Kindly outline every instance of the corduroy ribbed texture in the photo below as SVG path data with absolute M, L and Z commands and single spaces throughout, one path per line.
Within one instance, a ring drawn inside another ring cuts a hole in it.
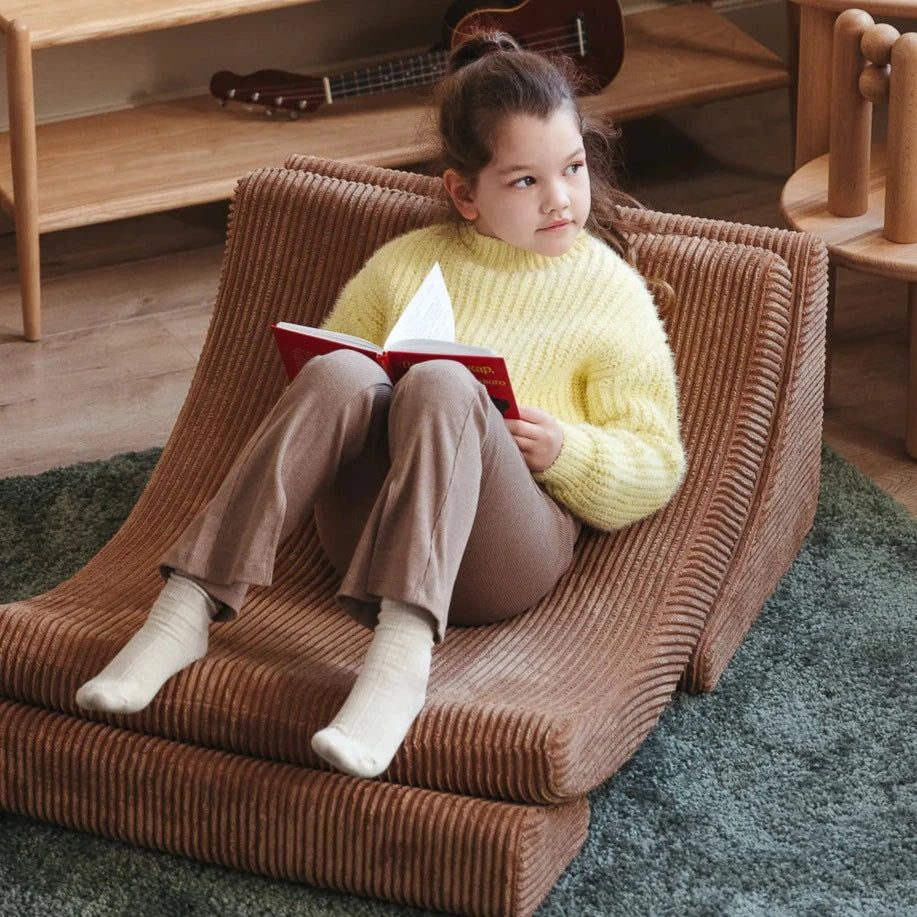
M 814 516 L 819 488 L 820 453 L 822 438 L 826 308 L 828 295 L 827 250 L 823 242 L 810 234 L 691 217 L 627 210 L 626 215 L 655 233 L 686 233 L 703 238 L 748 245 L 775 252 L 786 262 L 792 278 L 790 324 L 787 333 L 787 354 L 774 415 L 774 427 L 760 475 L 767 484 L 752 507 L 744 536 L 722 590 L 709 611 L 706 625 L 681 683 L 692 691 L 712 691 L 766 600 L 792 562 Z
M 248 871 L 374 897 L 482 917 L 525 917 L 532 913 L 581 846 L 588 828 L 588 802 L 583 798 L 561 806 L 522 806 L 368 781 L 179 744 L 9 702 L 0 702 L 0 805 L 4 809 L 79 830 Z M 53 779 L 33 781 L 29 774 L 53 775 Z
M 448 198 L 440 178 L 411 172 L 352 162 L 346 162 L 305 154 L 297 154 L 289 157 L 285 163 L 284 168 L 297 171 L 302 171 L 374 185 L 380 187 L 402 190 L 415 194 L 448 202 Z
M 816 319 L 823 304 L 818 251 L 796 233 L 783 235 L 794 268 L 752 229 L 734 231 L 735 241 L 709 239 L 721 225 L 644 213 L 648 231 L 634 240 L 640 265 L 647 275 L 669 279 L 677 291 L 677 306 L 664 318 L 676 355 L 689 466 L 684 486 L 664 511 L 611 536 L 584 531 L 571 570 L 536 608 L 514 620 L 476 629 L 453 629 L 435 655 L 427 705 L 385 776 L 391 784 L 539 804 L 576 799 L 612 773 L 644 739 L 680 680 L 714 607 L 723 618 L 712 640 L 736 645 L 774 582 L 778 565 L 755 555 L 761 538 L 781 563 L 798 549 L 817 484 L 807 463 L 812 423 L 821 398 L 821 329 Z M 17 715 L 38 719 L 55 710 L 38 755 L 10 758 L 2 778 L 20 800 L 47 796 L 56 742 L 96 729 L 73 704 L 76 687 L 100 669 L 140 624 L 160 585 L 155 564 L 195 510 L 214 492 L 235 456 L 286 383 L 267 327 L 278 318 L 317 324 L 348 277 L 388 238 L 442 216 L 442 202 L 398 188 L 346 181 L 347 166 L 339 179 L 291 170 L 261 170 L 239 184 L 214 317 L 190 394 L 153 478 L 121 532 L 81 573 L 45 596 L 0 608 L 0 694 L 20 702 Z M 171 681 L 147 711 L 133 717 L 109 717 L 104 735 L 130 741 L 139 771 L 113 759 L 76 772 L 59 804 L 93 795 L 102 781 L 143 781 L 145 750 L 161 744 L 175 753 L 157 768 L 167 772 L 208 753 L 195 745 L 302 767 L 262 762 L 247 766 L 317 781 L 338 802 L 338 779 L 310 772 L 321 765 L 308 746 L 312 732 L 330 720 L 352 684 L 370 635 L 333 607 L 334 578 L 310 525 L 289 539 L 278 560 L 273 588 L 254 590 L 238 622 L 214 627 L 210 654 Z M 233 843 L 257 870 L 274 855 L 245 817 L 233 826 Z M 266 777 L 247 792 L 244 779 L 236 785 L 254 812 L 275 779 Z M 359 784 L 368 801 L 405 789 L 377 782 Z M 431 901 L 429 880 L 416 877 L 405 900 Z M 161 832 L 194 831 L 179 805 Z M 432 811 L 414 813 L 447 833 L 451 814 Z M 384 831 L 385 809 L 367 817 L 366 832 Z M 216 840 L 188 852 L 211 859 L 220 855 Z M 435 877 L 438 884 L 462 885 L 473 879 L 458 873 Z M 410 793 L 421 810 L 440 794 Z M 550 851 L 530 869 L 549 872 Z M 87 828 L 106 831 L 101 813 Z M 322 882 L 348 887 L 338 873 Z M 152 844 L 138 828 L 131 839 Z M 378 880 L 400 884 L 401 875 Z

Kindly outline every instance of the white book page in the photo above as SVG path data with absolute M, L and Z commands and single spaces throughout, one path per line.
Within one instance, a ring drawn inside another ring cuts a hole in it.
M 385 341 L 384 347 L 386 351 L 400 340 L 422 338 L 447 341 L 455 341 L 454 315 L 450 297 L 446 287 L 439 263 L 436 262 L 408 304 Z
M 275 324 L 277 328 L 310 335 L 314 337 L 348 344 L 381 353 L 381 348 L 366 339 L 353 335 L 282 321 Z
M 494 350 L 484 347 L 440 340 L 422 339 L 403 339 L 393 342 L 392 350 L 409 353 L 419 353 L 434 352 L 446 354 L 491 355 L 495 355 Z

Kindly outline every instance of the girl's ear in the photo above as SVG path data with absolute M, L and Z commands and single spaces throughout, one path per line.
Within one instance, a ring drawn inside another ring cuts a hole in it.
M 477 219 L 479 212 L 474 202 L 474 193 L 470 184 L 456 171 L 448 168 L 443 175 L 443 184 L 454 205 L 461 216 L 470 221 Z

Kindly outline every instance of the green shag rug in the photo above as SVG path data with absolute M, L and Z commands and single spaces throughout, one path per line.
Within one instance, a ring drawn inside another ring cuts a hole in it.
M 917 915 L 917 544 L 917 520 L 836 455 L 825 451 L 820 505 L 813 531 L 712 696 L 677 696 L 644 745 L 615 777 L 591 794 L 592 824 L 587 843 L 538 912 L 540 917 L 675 915 L 767 915 Z M 425 912 L 227 870 L 88 836 L 3 813 L 0 817 L 0 914 L 171 917 L 186 915 L 272 917 L 330 915 L 415 915 Z M 45 590 L 81 566 L 114 532 L 141 490 L 158 454 L 156 450 L 0 482 L 0 600 L 7 601 Z

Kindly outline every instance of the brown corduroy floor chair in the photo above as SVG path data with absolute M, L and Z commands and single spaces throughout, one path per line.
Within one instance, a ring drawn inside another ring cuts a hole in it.
M 328 771 L 311 751 L 309 737 L 332 718 L 352 683 L 371 635 L 334 607 L 335 580 L 310 524 L 284 544 L 272 587 L 255 589 L 238 621 L 214 626 L 209 655 L 170 681 L 146 712 L 128 717 L 86 715 L 74 705 L 74 690 L 101 667 L 138 627 L 159 588 L 156 560 L 215 488 L 286 382 L 268 327 L 277 318 L 316 324 L 372 250 L 394 235 L 441 217 L 443 202 L 436 179 L 299 157 L 283 168 L 253 172 L 237 187 L 214 317 L 190 393 L 152 479 L 122 530 L 84 570 L 47 594 L 0 609 L 0 809 L 243 869 L 474 916 L 531 914 L 586 838 L 589 790 L 608 778 L 646 737 L 676 687 L 711 689 L 798 548 L 815 512 L 820 448 L 826 263 L 822 244 L 802 234 L 641 211 L 634 243 L 643 272 L 671 282 L 678 302 L 664 318 L 676 353 L 689 470 L 684 485 L 668 507 L 617 534 L 582 533 L 571 570 L 539 605 L 514 620 L 480 628 L 452 629 L 435 655 L 427 704 L 388 771 L 377 781 L 358 780 Z

